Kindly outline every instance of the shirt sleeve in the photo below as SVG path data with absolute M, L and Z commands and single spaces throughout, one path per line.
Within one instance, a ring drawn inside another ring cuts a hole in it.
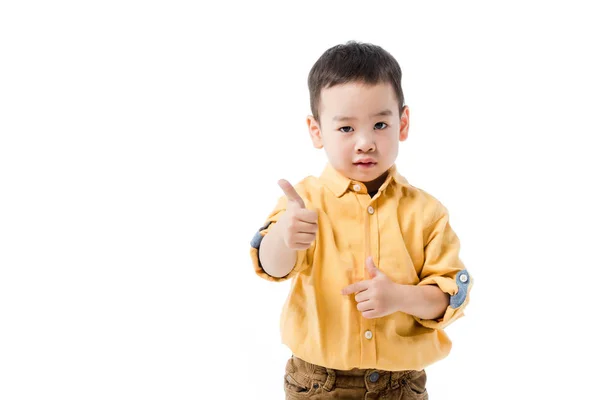
M 460 240 L 450 226 L 448 212 L 446 208 L 440 205 L 438 216 L 425 232 L 426 237 L 425 246 L 425 259 L 420 275 L 420 281 L 417 285 L 436 285 L 445 293 L 450 294 L 450 303 L 441 319 L 427 320 L 415 317 L 420 324 L 426 327 L 434 329 L 442 329 L 464 315 L 464 309 L 469 301 L 469 294 L 474 281 L 459 258 Z
M 286 209 L 287 205 L 287 198 L 282 196 L 262 227 L 258 229 L 251 241 L 250 254 L 252 260 L 255 273 L 260 277 L 267 280 L 276 282 L 288 280 L 297 274 L 309 268 L 312 264 L 316 240 L 311 245 L 308 249 L 297 251 L 296 263 L 288 275 L 281 277 L 275 277 L 268 274 L 262 267 L 259 257 L 259 251 L 261 242 L 271 229 L 277 222 Z M 298 190 L 301 195 L 303 194 Z

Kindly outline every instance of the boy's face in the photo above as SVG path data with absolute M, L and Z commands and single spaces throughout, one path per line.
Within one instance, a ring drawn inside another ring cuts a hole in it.
M 409 118 L 409 109 L 405 106 L 401 116 L 399 106 L 391 84 L 385 83 L 370 85 L 359 82 L 351 82 L 321 90 L 320 124 L 310 115 L 307 120 L 310 135 L 315 148 L 324 148 L 330 163 L 334 168 L 348 178 L 363 182 L 371 182 L 386 172 L 395 162 L 398 152 L 398 142 L 406 140 L 408 134 Z

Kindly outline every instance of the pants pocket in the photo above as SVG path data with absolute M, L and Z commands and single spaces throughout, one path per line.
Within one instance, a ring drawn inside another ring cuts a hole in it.
M 406 390 L 411 396 L 413 398 L 419 400 L 424 400 L 428 399 L 428 395 L 426 387 L 427 376 L 424 370 L 420 371 L 413 371 L 407 376 L 403 380 L 403 384 Z
M 285 372 L 284 383 L 284 387 L 286 394 L 294 395 L 294 397 L 301 396 L 310 396 L 314 391 L 313 383 L 312 379 L 304 374 L 296 370 L 295 366 L 293 364 L 293 360 L 289 359 L 286 366 Z
M 310 389 L 311 388 L 298 382 L 292 375 L 293 374 L 286 374 L 285 379 L 286 388 L 291 391 L 297 393 L 305 393 L 309 392 Z

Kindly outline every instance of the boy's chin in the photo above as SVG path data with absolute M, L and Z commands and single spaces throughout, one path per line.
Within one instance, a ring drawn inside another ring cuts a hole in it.
M 349 177 L 351 179 L 364 182 L 369 182 L 375 180 L 381 176 L 381 175 L 387 171 L 381 169 L 380 165 L 375 165 L 370 167 L 354 166 L 351 171 L 352 172 Z

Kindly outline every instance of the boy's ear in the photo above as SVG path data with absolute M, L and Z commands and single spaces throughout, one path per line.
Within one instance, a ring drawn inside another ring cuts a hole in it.
M 320 126 L 316 120 L 311 114 L 307 118 L 307 123 L 310 136 L 312 141 L 315 148 L 319 149 L 323 148 L 323 144 Z
M 403 111 L 400 117 L 400 131 L 399 140 L 402 141 L 406 140 L 408 136 L 408 132 L 410 123 L 409 118 L 409 114 L 410 114 L 408 106 L 404 106 Z

